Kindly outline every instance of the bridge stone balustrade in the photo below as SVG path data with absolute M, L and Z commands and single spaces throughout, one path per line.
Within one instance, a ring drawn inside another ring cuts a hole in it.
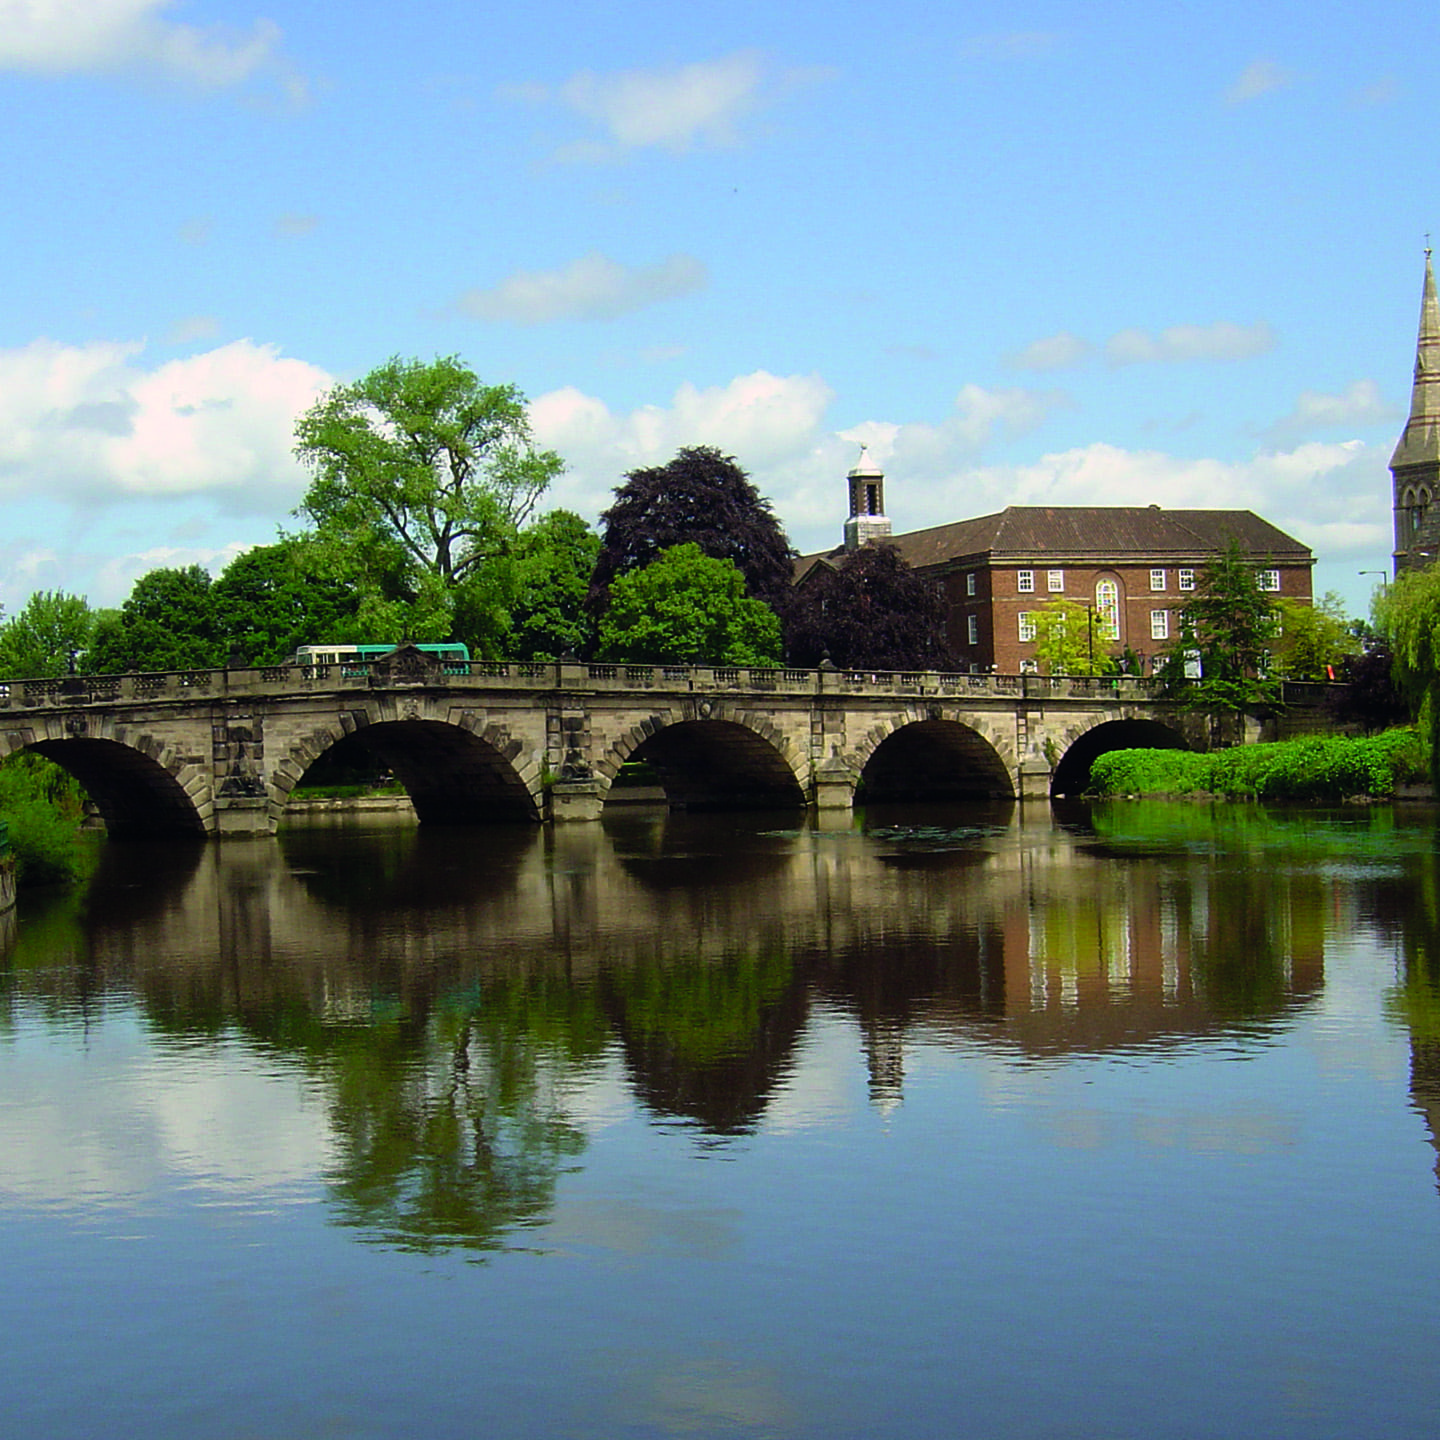
M 214 836 L 272 834 L 305 771 L 337 743 L 361 743 L 395 772 L 424 823 L 598 819 L 627 760 L 647 761 L 674 807 L 851 806 L 860 787 L 868 800 L 1038 798 L 1080 787 L 1094 755 L 1130 744 L 1206 748 L 1216 740 L 1216 720 L 1158 698 L 1145 680 L 604 664 L 576 662 L 451 665 L 409 648 L 366 664 L 195 670 L 0 682 L 0 754 L 34 750 L 64 766 L 85 785 L 113 836 L 176 833 Z M 1226 742 L 1259 738 L 1252 720 Z

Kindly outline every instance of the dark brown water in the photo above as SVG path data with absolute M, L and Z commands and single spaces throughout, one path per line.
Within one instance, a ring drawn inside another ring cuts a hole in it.
M 305 827 L 272 842 L 102 847 L 93 880 L 70 895 L 29 902 L 5 934 L 0 987 L 0 1434 L 50 1437 L 817 1436 L 1433 1436 L 1439 1407 L 1440 862 L 1434 814 L 1127 805 L 1091 810 L 873 814 L 851 830 L 796 829 L 794 817 L 692 820 L 636 815 L 614 826 L 489 833 Z

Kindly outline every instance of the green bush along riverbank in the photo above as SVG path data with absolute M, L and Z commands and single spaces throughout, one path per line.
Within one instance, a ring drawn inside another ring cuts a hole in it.
M 1391 797 L 1400 785 L 1426 779 L 1420 738 L 1412 727 L 1364 737 L 1314 737 L 1200 753 L 1174 749 L 1133 749 L 1106 753 L 1093 762 L 1087 794 L 1098 795 L 1210 795 L 1271 800 L 1330 801 L 1364 795 L 1377 798 Z

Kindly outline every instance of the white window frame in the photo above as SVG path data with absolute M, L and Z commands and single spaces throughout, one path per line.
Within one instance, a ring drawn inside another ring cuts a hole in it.
M 1036 628 L 1034 616 L 1034 612 L 1019 612 L 1018 619 L 1018 637 L 1021 642 L 1033 642 L 1036 638 Z
M 977 593 L 977 576 L 976 572 L 972 571 L 966 574 L 965 579 L 965 589 L 967 597 L 974 597 Z
M 967 617 L 967 643 L 972 646 L 979 644 L 979 631 L 978 616 L 970 613 Z
M 1273 593 L 1278 593 L 1281 588 L 1280 570 L 1271 568 L 1260 570 L 1259 575 L 1259 586 L 1262 591 Z
M 1096 583 L 1096 611 L 1102 621 L 1100 632 L 1111 642 L 1119 641 L 1121 637 L 1121 597 L 1118 583 L 1110 579 L 1102 579 Z
M 1052 569 L 1047 571 L 1047 588 L 1050 593 L 1063 593 L 1065 588 L 1064 569 Z
M 1034 571 L 1030 569 L 1022 569 L 1017 571 L 1017 589 L 1019 593 L 1025 594 L 1034 593 L 1035 586 L 1034 581 Z
M 1150 615 L 1150 634 L 1152 640 L 1169 640 L 1169 610 L 1151 610 Z
M 1150 582 L 1149 586 L 1151 593 L 1164 593 L 1167 587 L 1167 574 L 1164 568 L 1152 568 L 1149 573 Z
M 1196 587 L 1195 572 L 1194 568 L 1181 568 L 1178 572 L 1178 588 L 1182 591 L 1193 591 Z

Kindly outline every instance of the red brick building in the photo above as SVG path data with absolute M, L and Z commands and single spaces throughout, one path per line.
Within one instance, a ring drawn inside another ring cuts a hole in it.
M 1142 658 L 1146 672 L 1179 631 L 1179 612 L 1193 594 L 1206 564 L 1235 540 L 1249 560 L 1259 566 L 1264 587 L 1278 597 L 1311 602 L 1314 557 L 1309 548 L 1248 510 L 1167 510 L 1160 507 L 1009 507 L 997 513 L 894 536 L 884 515 L 883 475 L 863 454 L 848 478 L 852 514 L 846 524 L 846 543 L 832 551 L 802 559 L 797 570 L 798 584 L 818 564 L 835 564 L 859 544 L 878 539 L 894 545 L 912 567 L 941 581 L 947 598 L 947 640 L 962 669 L 1013 674 L 1034 667 L 1034 613 L 1051 600 L 1065 599 L 1096 610 L 1113 654 L 1128 650 Z

